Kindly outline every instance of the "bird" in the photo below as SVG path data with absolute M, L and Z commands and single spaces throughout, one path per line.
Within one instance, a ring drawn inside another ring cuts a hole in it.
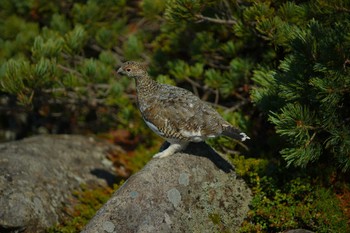
M 185 149 L 190 142 L 199 142 L 204 141 L 209 138 L 213 138 L 221 136 L 226 136 L 237 140 L 244 141 L 250 138 L 243 132 L 229 123 L 212 107 L 208 103 L 203 101 L 197 96 L 188 90 L 178 87 L 157 82 L 151 78 L 148 72 L 148 66 L 142 62 L 132 61 L 128 61 L 123 63 L 117 71 L 118 74 L 127 76 L 136 80 L 136 93 L 137 105 L 145 122 L 150 129 L 170 143 L 168 148 L 154 155 L 153 158 L 163 158 Z

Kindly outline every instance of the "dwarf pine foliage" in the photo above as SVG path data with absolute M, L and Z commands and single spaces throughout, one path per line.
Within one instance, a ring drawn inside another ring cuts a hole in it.
M 208 142 L 234 162 L 237 173 L 244 177 L 254 194 L 250 212 L 240 232 L 281 232 L 295 228 L 303 228 L 318 232 L 349 232 L 348 219 L 344 214 L 348 208 L 348 189 L 341 195 L 334 195 L 329 187 L 323 187 L 324 181 L 332 177 L 332 187 L 340 188 L 333 181 L 346 180 L 348 186 L 350 166 L 350 0 L 119 0 L 64 0 L 58 1 L 0 0 L 0 141 L 17 139 L 40 133 L 60 133 L 97 134 L 123 145 L 136 152 L 126 158 L 118 155 L 118 161 L 129 170 L 135 172 L 148 162 L 144 152 L 157 147 L 162 142 L 145 125 L 135 105 L 135 86 L 131 79 L 116 75 L 116 70 L 124 61 L 135 60 L 149 63 L 149 74 L 160 82 L 185 88 L 214 106 L 227 121 L 237 126 L 251 138 L 246 144 L 238 144 L 224 137 Z M 72 224 L 75 228 L 78 219 L 72 219 Z M 343 207 L 337 202 L 343 200 Z
M 349 44 L 350 40 L 349 33 L 350 6 L 348 1 L 325 1 L 321 0 L 307 1 L 206 1 L 174 0 L 166 7 L 165 16 L 169 22 L 164 28 L 169 34 L 158 37 L 166 46 L 156 50 L 164 54 L 178 54 L 177 58 L 183 56 L 186 61 L 178 60 L 168 62 L 169 72 L 180 81 L 190 77 L 209 89 L 217 90 L 221 98 L 232 99 L 237 103 L 243 99 L 237 99 L 238 94 L 244 97 L 244 92 L 236 92 L 245 83 L 251 87 L 251 98 L 258 108 L 265 113 L 277 132 L 286 143 L 271 145 L 279 148 L 280 152 L 289 165 L 304 167 L 316 162 L 325 163 L 339 168 L 343 171 L 350 171 L 349 112 Z
M 289 41 L 290 51 L 281 61 L 276 69 L 260 69 L 255 71 L 253 79 L 259 86 L 252 91 L 252 96 L 257 105 L 268 113 L 270 121 L 275 127 L 278 134 L 284 137 L 289 144 L 280 152 L 289 164 L 304 167 L 309 164 L 318 161 L 323 161 L 337 166 L 344 171 L 349 171 L 350 167 L 350 68 L 349 58 L 350 40 L 349 34 L 350 26 L 349 9 L 344 4 L 339 3 L 333 5 L 327 4 L 323 7 L 310 4 L 308 9 L 313 16 L 306 24 L 289 31 L 291 37 Z
M 83 125 L 93 116 L 106 126 L 118 123 L 126 128 L 137 116 L 133 109 L 132 88 L 128 79 L 115 79 L 115 67 L 123 61 L 134 59 L 150 63 L 150 74 L 160 82 L 174 84 L 189 89 L 204 100 L 211 102 L 217 106 L 226 119 L 237 125 L 256 139 L 251 146 L 252 153 L 273 154 L 276 149 L 280 151 L 287 164 L 303 167 L 317 162 L 334 165 L 344 171 L 350 170 L 349 103 L 349 84 L 350 10 L 349 1 L 344 0 L 280 1 L 269 0 L 263 1 L 184 0 L 150 1 L 64 1 L 47 4 L 43 2 L 24 1 L 20 3 L 5 0 L 1 3 L 0 24 L 0 94 L 15 98 L 15 102 L 37 117 L 58 116 L 70 123 L 72 117 Z M 280 136 L 277 142 L 272 130 Z M 271 125 L 263 123 L 267 118 Z M 96 131 L 102 128 L 96 125 Z

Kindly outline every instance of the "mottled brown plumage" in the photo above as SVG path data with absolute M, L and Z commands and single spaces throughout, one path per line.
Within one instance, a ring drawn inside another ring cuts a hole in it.
M 155 155 L 155 157 L 164 157 L 174 153 L 185 148 L 189 142 L 200 142 L 206 139 L 223 135 L 243 141 L 250 138 L 247 135 L 231 125 L 226 121 L 209 105 L 201 100 L 190 91 L 174 86 L 158 83 L 149 77 L 147 71 L 147 67 L 141 63 L 130 61 L 125 63 L 119 68 L 118 73 L 124 74 L 136 80 L 137 100 L 138 106 L 145 121 L 150 128 L 156 133 L 171 143 L 168 149 Z

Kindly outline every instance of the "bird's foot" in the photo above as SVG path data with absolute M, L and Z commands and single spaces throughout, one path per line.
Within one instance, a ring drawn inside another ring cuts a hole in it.
M 165 151 L 161 152 L 160 152 L 154 155 L 153 158 L 163 158 L 168 156 L 172 154 L 168 153 L 162 153 Z
M 154 155 L 153 158 L 163 158 L 171 155 L 186 148 L 186 147 L 188 143 L 173 143 L 166 149 L 165 150 Z

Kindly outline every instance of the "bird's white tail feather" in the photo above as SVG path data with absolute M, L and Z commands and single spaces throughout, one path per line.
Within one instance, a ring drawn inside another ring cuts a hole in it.
M 244 141 L 251 138 L 247 136 L 247 135 L 238 129 L 231 126 L 226 126 L 223 131 L 222 134 L 222 135 L 230 137 L 237 140 Z

